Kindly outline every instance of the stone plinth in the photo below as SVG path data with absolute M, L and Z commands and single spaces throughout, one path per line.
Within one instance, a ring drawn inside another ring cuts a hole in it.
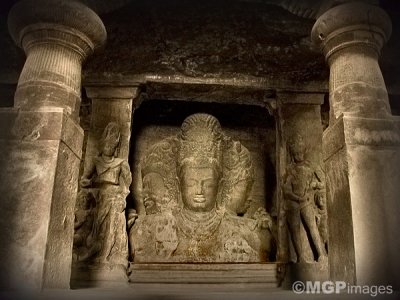
M 55 287 L 60 288 L 68 288 L 71 269 L 71 251 L 73 235 L 74 213 L 74 206 L 81 153 L 81 148 L 83 137 L 83 130 L 61 109 L 47 109 L 23 112 L 18 110 L 2 109 L 0 113 L 0 144 L 3 154 L 0 160 L 1 171 L 0 180 L 0 210 L 5 213 L 1 219 L 0 241 L 2 241 L 0 266 L 3 271 L 1 278 L 1 287 L 26 288 Z
M 197 283 L 208 284 L 219 284 L 236 283 L 257 284 L 269 287 L 278 287 L 277 272 L 277 264 L 271 263 L 266 264 L 132 264 L 130 270 L 131 271 L 130 278 L 130 283 L 158 283 L 193 284 Z
M 400 149 L 399 120 L 370 119 L 350 117 L 345 115 L 327 129 L 324 133 L 323 142 L 325 167 L 327 174 L 329 227 L 330 239 L 329 255 L 330 263 L 330 274 L 332 280 L 343 280 L 350 283 L 365 284 L 400 284 L 395 280 L 400 264 L 398 256 L 400 249 L 400 243 L 398 237 L 398 225 L 397 217 L 400 210 L 400 204 L 398 200 L 400 193 L 399 183 L 400 175 L 398 168 L 400 164 Z
M 3 273 L 0 284 L 2 288 L 28 289 L 69 288 L 71 269 L 75 203 L 83 138 L 83 131 L 77 123 L 80 102 L 81 66 L 85 58 L 98 46 L 104 43 L 106 35 L 103 24 L 94 12 L 78 2 L 57 0 L 53 1 L 47 0 L 33 1 L 27 0 L 18 2 L 10 11 L 8 23 L 10 32 L 15 42 L 25 50 L 27 59 L 20 77 L 15 95 L 14 108 L 1 110 L 0 143 L 3 154 L 0 161 L 2 171 L 0 179 L 1 211 L 8 212 L 2 218 L 0 231 L 1 243 L 1 266 Z

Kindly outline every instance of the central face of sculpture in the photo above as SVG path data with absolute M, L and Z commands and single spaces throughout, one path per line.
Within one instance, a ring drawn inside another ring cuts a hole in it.
M 113 156 L 115 152 L 118 145 L 118 143 L 111 141 L 106 141 L 103 146 L 103 148 L 102 153 L 107 156 Z
M 294 149 L 292 152 L 293 158 L 296 163 L 299 163 L 304 161 L 304 153 L 302 149 Z
M 219 176 L 213 167 L 201 167 L 183 166 L 181 173 L 181 187 L 182 199 L 184 207 L 190 210 L 198 212 L 207 212 L 212 210 L 216 204 L 216 197 L 218 192 Z

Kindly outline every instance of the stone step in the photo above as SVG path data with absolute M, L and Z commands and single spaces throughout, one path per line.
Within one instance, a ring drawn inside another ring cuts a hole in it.
M 222 283 L 226 284 L 233 283 L 255 283 L 266 284 L 272 287 L 278 287 L 277 270 L 277 264 L 273 263 L 230 264 L 209 263 L 186 264 L 152 263 L 140 264 L 136 263 L 131 265 L 129 280 L 132 283 Z

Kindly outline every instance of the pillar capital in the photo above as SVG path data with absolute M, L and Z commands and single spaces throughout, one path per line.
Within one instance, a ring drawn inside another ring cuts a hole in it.
M 100 18 L 91 10 L 80 2 L 67 0 L 23 0 L 16 3 L 9 13 L 8 20 L 9 31 L 16 44 L 24 49 L 27 59 L 20 76 L 13 106 L 23 110 L 33 110 L 44 107 L 63 108 L 67 114 L 78 119 L 81 94 L 81 71 L 83 61 L 98 47 L 104 44 L 106 39 L 106 30 Z
M 385 11 L 378 7 L 361 2 L 352 2 L 336 6 L 327 11 L 318 18 L 311 32 L 311 37 L 314 43 L 320 45 L 330 68 L 329 90 L 330 94 L 331 121 L 338 119 L 343 113 L 354 117 L 373 118 L 390 118 L 391 114 L 387 91 L 378 62 L 379 55 L 384 44 L 389 38 L 391 34 L 391 21 Z
M 18 46 L 23 48 L 26 53 L 36 44 L 54 44 L 67 47 L 79 53 L 84 60 L 89 55 L 98 47 L 104 44 L 106 39 L 106 30 L 100 18 L 90 9 L 80 2 L 63 0 L 24 0 L 14 5 L 9 14 L 8 21 L 9 31 L 13 39 Z
M 311 35 L 312 40 L 316 45 L 320 45 L 329 64 L 330 62 L 330 57 L 340 50 L 352 48 L 352 46 L 360 46 L 364 49 L 372 49 L 376 55 L 380 54 L 381 49 L 384 44 L 390 37 L 392 29 L 391 20 L 385 11 L 377 6 L 361 2 L 351 2 L 345 4 L 339 5 L 332 8 L 327 11 L 319 17 L 313 27 Z

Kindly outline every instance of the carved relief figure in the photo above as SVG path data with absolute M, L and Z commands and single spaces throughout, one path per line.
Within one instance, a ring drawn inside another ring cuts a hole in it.
M 243 216 L 254 221 L 248 220 L 248 223 L 252 223 L 251 227 L 255 229 L 261 242 L 261 247 L 265 256 L 269 257 L 273 242 L 273 220 L 264 207 L 259 206 L 254 212 L 249 211 L 252 201 L 249 197 L 254 181 L 254 169 L 251 158 L 250 153 L 247 148 L 243 147 L 240 142 L 234 141 L 228 139 L 227 142 L 229 146 L 227 151 L 224 156 L 224 179 L 222 185 L 222 190 L 219 197 L 220 207 L 226 210 L 227 214 Z
M 311 241 L 317 252 L 317 261 L 326 261 L 327 257 L 326 251 L 317 223 L 317 217 L 318 213 L 316 201 L 316 191 L 321 191 L 323 188 L 323 182 L 318 177 L 316 172 L 305 158 L 306 147 L 301 136 L 296 136 L 290 141 L 289 148 L 289 152 L 292 159 L 292 163 L 287 168 L 284 180 L 283 192 L 285 199 L 285 204 L 286 216 L 291 237 L 296 254 L 298 262 L 307 262 L 304 256 L 302 245 L 301 226 L 303 225 L 310 235 L 312 240 Z
M 96 200 L 96 209 L 92 232 L 92 240 L 89 252 L 84 256 L 79 258 L 79 260 L 91 259 L 95 264 L 102 265 L 121 265 L 126 266 L 128 257 L 128 245 L 126 227 L 125 209 L 126 205 L 126 198 L 129 193 L 129 187 L 131 183 L 131 173 L 127 161 L 117 157 L 117 152 L 120 140 L 120 131 L 117 124 L 111 122 L 105 127 L 101 140 L 100 154 L 90 161 L 86 166 L 80 183 L 82 188 L 90 188 L 94 191 Z
M 153 146 L 141 162 L 140 171 L 142 179 L 142 183 L 141 200 L 145 208 L 145 214 L 140 214 L 130 232 L 129 239 L 131 247 L 131 256 L 134 257 L 136 262 L 141 262 L 144 257 L 146 261 L 159 262 L 170 258 L 178 243 L 176 235 L 176 223 L 172 213 L 178 206 L 178 189 L 176 171 L 176 141 L 173 137 L 162 141 Z
M 162 261 L 167 262 L 253 262 L 266 260 L 256 220 L 237 216 L 237 209 L 245 211 L 243 207 L 253 180 L 250 157 L 247 150 L 238 142 L 234 142 L 224 135 L 217 119 L 208 114 L 196 114 L 186 118 L 182 125 L 180 134 L 176 137 L 169 138 L 155 145 L 143 159 L 141 165 L 143 185 L 143 202 L 151 201 L 151 205 L 146 205 L 146 214 L 139 217 L 129 234 L 134 262 Z M 234 183 L 244 182 L 239 190 L 233 189 Z M 244 153 L 236 156 L 242 163 L 233 162 L 235 152 Z M 157 193 L 151 193 L 152 187 L 158 186 Z M 243 168 L 243 161 L 248 165 L 248 169 Z M 232 170 L 236 167 L 244 170 Z
M 86 256 L 89 250 L 87 246 L 91 244 L 91 235 L 94 217 L 95 205 L 95 200 L 92 194 L 84 189 L 79 192 L 75 209 L 74 232 L 73 254 L 75 261 L 79 257 Z

